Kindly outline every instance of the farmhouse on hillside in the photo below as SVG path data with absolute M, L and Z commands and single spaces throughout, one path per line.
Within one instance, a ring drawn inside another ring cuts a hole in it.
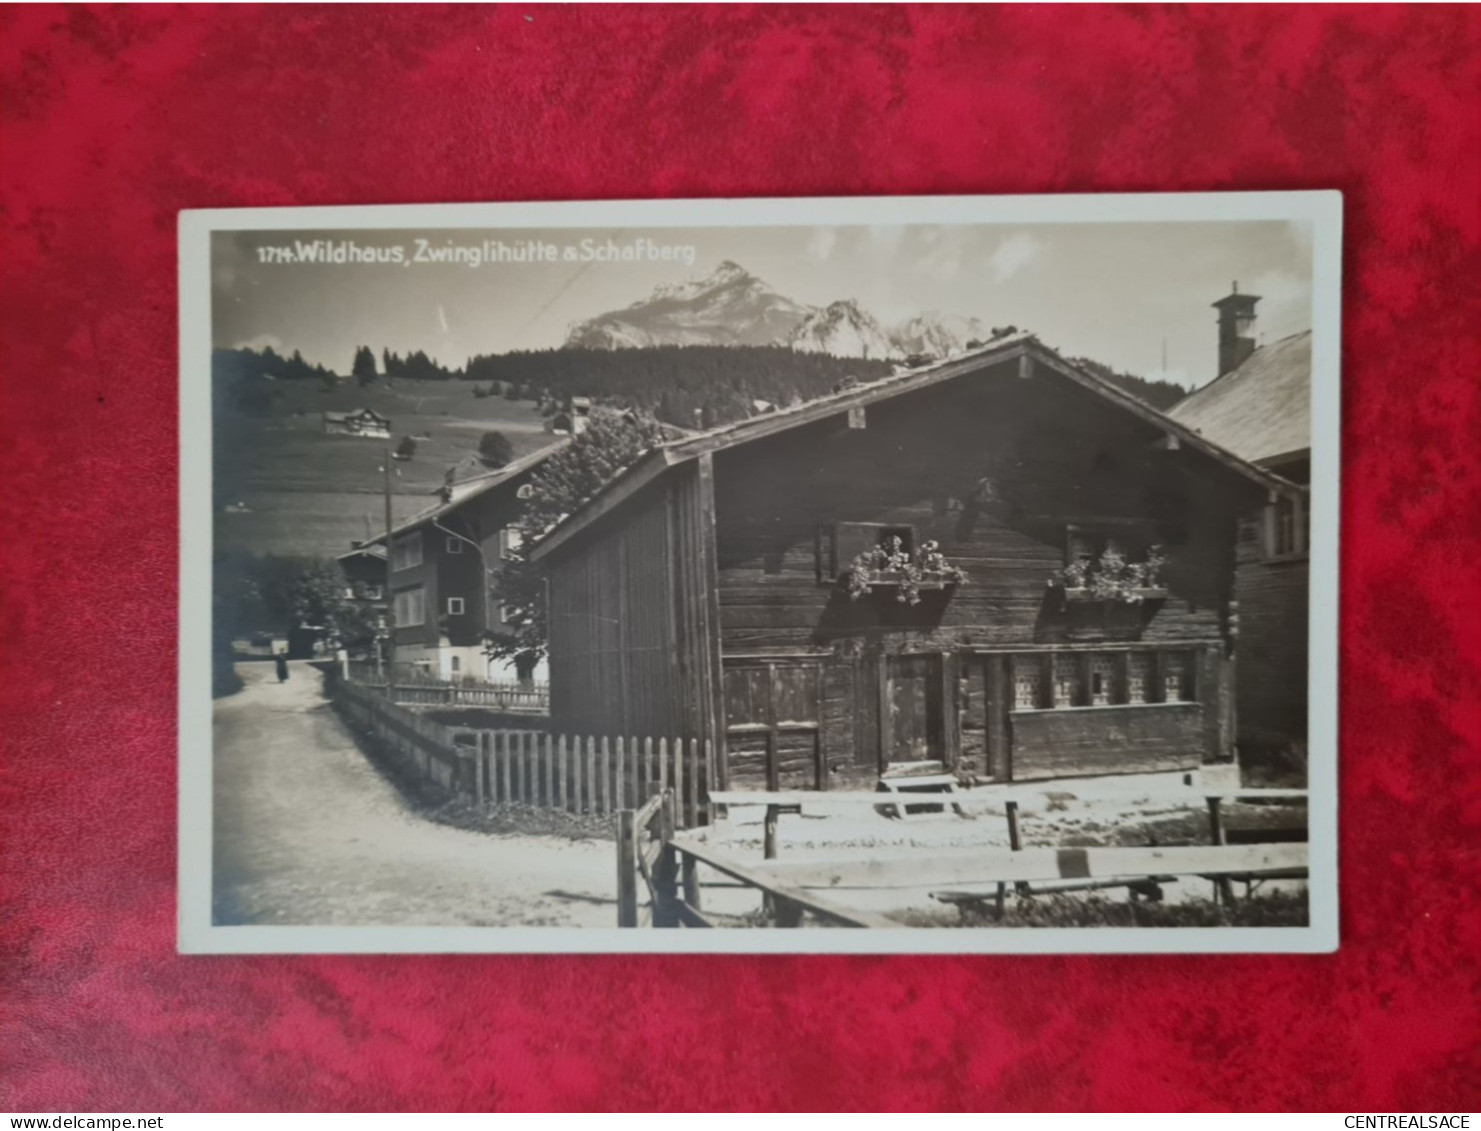
M 1238 602 L 1239 662 L 1236 683 L 1241 748 L 1283 748 L 1307 741 L 1308 514 L 1306 491 L 1272 493 L 1262 511 L 1247 514 L 1239 527 L 1235 595 Z M 1254 331 L 1256 295 L 1240 294 L 1236 283 L 1231 294 L 1213 304 L 1219 311 L 1219 376 L 1174 406 L 1168 415 L 1204 438 L 1304 488 L 1310 486 L 1310 447 L 1311 333 L 1307 331 L 1258 347 Z
M 441 679 L 544 679 L 543 666 L 492 660 L 484 653 L 485 634 L 503 631 L 504 613 L 492 589 L 498 562 L 518 546 L 523 491 L 536 468 L 570 441 L 561 440 L 501 468 L 449 486 L 438 505 L 391 530 L 389 541 L 389 578 L 395 663 L 414 665 Z M 365 544 L 365 549 L 386 544 L 385 534 Z
M 338 434 L 381 439 L 391 439 L 391 420 L 368 408 L 357 408 L 344 413 L 330 412 L 323 412 L 323 431 L 327 434 Z
M 849 387 L 825 398 L 666 443 L 639 460 L 531 550 L 547 571 L 552 720 L 564 734 L 703 737 L 713 743 L 718 788 L 818 789 L 869 786 L 883 773 L 935 762 L 980 780 L 1013 781 L 1096 774 L 1190 770 L 1235 756 L 1233 592 L 1237 528 L 1271 498 L 1294 499 L 1296 489 L 1061 358 L 1030 335 L 1015 333 L 948 361 Z

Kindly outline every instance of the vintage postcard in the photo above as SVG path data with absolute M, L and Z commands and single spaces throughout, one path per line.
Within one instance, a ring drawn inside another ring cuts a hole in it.
M 767 951 L 788 952 L 1321 952 L 1337 947 L 1336 722 L 1340 195 L 1315 193 L 672 201 L 195 211 L 180 216 L 182 511 L 180 945 L 184 952 Z

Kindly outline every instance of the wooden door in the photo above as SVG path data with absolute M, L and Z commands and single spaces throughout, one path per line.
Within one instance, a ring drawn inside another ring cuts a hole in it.
M 824 784 L 821 738 L 821 665 L 816 662 L 778 661 L 728 661 L 724 671 L 728 784 L 735 789 L 822 789 Z
M 886 656 L 883 710 L 884 755 L 887 764 L 934 760 L 945 761 L 945 716 L 941 657 L 926 655 Z

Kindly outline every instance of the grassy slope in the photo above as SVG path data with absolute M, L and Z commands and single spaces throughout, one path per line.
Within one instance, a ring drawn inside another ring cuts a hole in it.
M 251 417 L 225 407 L 219 417 L 215 441 L 231 455 L 221 463 L 231 469 L 226 497 L 247 503 L 250 514 L 216 513 L 216 543 L 222 549 L 248 549 L 263 553 L 333 555 L 349 549 L 351 539 L 366 537 L 366 515 L 375 533 L 383 526 L 382 478 L 380 468 L 388 441 L 323 434 L 321 413 L 369 407 L 392 420 L 392 444 L 407 434 L 417 437 L 417 454 L 409 461 L 394 461 L 393 508 L 398 521 L 435 504 L 432 492 L 442 481 L 447 468 L 474 454 L 482 431 L 503 431 L 518 457 L 552 442 L 532 403 L 473 397 L 472 383 L 431 381 L 323 390 L 317 382 L 275 381 L 272 414 Z

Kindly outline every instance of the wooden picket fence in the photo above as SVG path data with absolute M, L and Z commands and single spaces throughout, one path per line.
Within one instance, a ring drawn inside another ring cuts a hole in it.
M 547 713 L 549 708 L 549 687 L 547 683 L 535 682 L 477 680 L 469 677 L 452 680 L 444 680 L 414 665 L 400 663 L 381 665 L 365 661 L 349 661 L 346 666 L 352 681 L 388 697 L 401 705 L 478 707 L 524 713 Z
M 601 816 L 636 807 L 654 791 L 672 794 L 677 828 L 691 828 L 710 822 L 709 784 L 713 779 L 710 744 L 695 739 L 639 737 L 575 736 L 509 729 L 479 729 L 439 724 L 359 683 L 334 680 L 330 692 L 342 712 L 362 729 L 373 733 L 415 771 L 485 807 L 510 804 Z

